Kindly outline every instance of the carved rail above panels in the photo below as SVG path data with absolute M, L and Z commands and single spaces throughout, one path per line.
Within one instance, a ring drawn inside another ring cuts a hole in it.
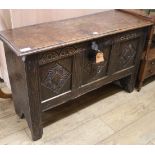
M 39 57 L 39 65 L 43 65 L 57 60 L 68 57 L 68 56 L 72 56 L 76 54 L 76 53 L 83 52 L 81 51 L 86 50 L 81 46 L 70 46 L 66 47 L 54 50 L 44 53 L 40 54 Z
M 89 46 L 90 42 L 94 41 L 93 40 L 88 42 L 77 44 L 78 45 L 68 46 L 63 48 L 51 50 L 50 51 L 39 54 L 39 58 L 38 56 L 39 61 L 39 65 L 43 65 L 54 61 L 59 60 L 63 58 L 64 58 L 75 55 L 76 54 L 87 50 L 90 49 L 91 46 Z M 99 41 L 104 46 L 112 45 L 113 41 L 112 39 L 102 38 L 98 39 L 95 39 L 96 42 L 96 40 Z
M 137 38 L 141 36 L 142 36 L 143 33 L 140 31 L 136 31 L 138 32 L 133 32 L 122 34 L 117 36 L 114 42 L 114 43 L 123 42 L 121 41 L 126 41 Z

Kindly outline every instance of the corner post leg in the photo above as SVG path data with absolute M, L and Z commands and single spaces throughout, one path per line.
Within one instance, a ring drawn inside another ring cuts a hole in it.
M 24 116 L 27 122 L 31 132 L 33 141 L 41 138 L 43 133 L 42 122 L 42 117 L 41 119 L 42 113 L 41 103 L 40 94 L 40 86 L 39 81 L 40 83 L 39 74 L 39 68 L 37 55 L 32 55 L 20 57 L 16 56 L 10 47 L 5 44 L 4 45 L 5 53 L 6 57 L 9 76 L 10 81 L 11 85 L 12 95 L 16 112 L 21 119 Z
M 29 127 L 31 131 L 32 138 L 33 140 L 37 140 L 41 138 L 43 133 L 42 121 L 41 117 L 42 115 L 41 102 L 40 98 L 39 81 L 39 68 L 38 64 L 37 57 L 32 55 L 33 56 L 28 56 L 25 62 L 26 75 L 27 83 L 27 90 L 28 95 L 27 100 L 28 98 L 27 107 L 26 113 L 24 113 L 28 123 Z

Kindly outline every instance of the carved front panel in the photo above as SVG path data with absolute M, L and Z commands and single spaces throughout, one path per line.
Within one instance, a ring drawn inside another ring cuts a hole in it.
M 83 52 L 83 59 L 82 76 L 82 83 L 83 85 L 96 80 L 101 78 L 105 76 L 107 71 L 108 61 L 112 45 L 112 41 L 110 40 L 98 39 L 100 40 L 94 40 L 95 44 L 99 45 L 98 46 L 98 50 L 102 53 L 103 53 L 103 61 L 97 63 L 96 58 L 97 53 L 95 53 L 93 54 L 94 51 L 91 48 L 91 43 L 93 42 L 89 42 L 87 45 L 87 47 L 86 51 Z
M 50 63 L 49 63 L 40 67 L 40 77 L 41 97 L 42 101 L 58 95 L 68 91 L 71 89 L 71 79 L 72 73 L 71 68 L 72 61 L 71 57 L 70 57 Z
M 111 54 L 109 65 L 109 69 L 108 70 L 109 74 L 111 74 L 118 71 L 129 68 L 130 67 L 135 65 L 135 61 L 136 55 L 138 52 L 138 48 L 139 38 L 135 38 L 137 39 L 128 40 L 121 42 L 115 43 L 113 50 Z
M 140 37 L 141 33 L 136 31 L 133 33 L 129 32 L 108 37 L 104 37 L 99 39 L 95 39 L 85 42 L 66 47 L 60 48 L 50 51 L 39 54 L 38 59 L 39 64 L 40 68 L 40 80 L 41 96 L 41 100 L 44 101 L 53 97 L 55 97 L 65 93 L 69 91 L 76 93 L 76 89 L 78 89 L 82 86 L 86 86 L 86 85 L 96 81 L 117 72 L 135 65 L 135 59 L 138 52 L 139 42 Z M 96 58 L 100 55 L 99 59 Z
M 70 77 L 71 74 L 62 66 L 60 64 L 56 63 L 55 65 L 50 68 L 52 69 L 49 69 L 47 74 L 43 80 L 42 79 L 41 85 L 47 88 L 56 93 L 59 93 L 67 81 Z
M 136 41 L 130 41 L 130 42 L 122 44 L 121 44 L 120 48 L 120 52 L 119 57 L 120 57 L 119 66 L 120 70 L 122 68 L 125 68 L 129 66 L 134 64 L 134 59 L 136 55 L 137 48 L 136 44 L 137 45 Z

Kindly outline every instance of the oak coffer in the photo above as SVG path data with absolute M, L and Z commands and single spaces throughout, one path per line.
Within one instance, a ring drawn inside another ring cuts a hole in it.
M 4 44 L 7 63 L 14 103 L 16 113 L 21 117 L 25 116 L 32 134 L 32 139 L 35 140 L 41 138 L 43 132 L 42 123 L 42 117 L 41 113 L 95 89 L 114 81 L 119 81 L 120 85 L 128 92 L 133 92 L 134 87 L 139 64 L 148 31 L 152 24 L 151 22 L 144 19 L 141 19 L 130 14 L 122 12 L 121 10 L 111 10 L 108 11 L 76 18 L 53 22 L 46 23 L 8 30 L 0 32 L 0 37 Z

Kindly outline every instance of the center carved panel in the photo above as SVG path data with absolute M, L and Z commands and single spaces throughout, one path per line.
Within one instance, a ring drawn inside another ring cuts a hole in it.
M 43 86 L 53 91 L 53 92 L 58 94 L 58 92 L 59 94 L 61 90 L 69 78 L 70 78 L 71 74 L 63 67 L 59 64 L 57 64 L 49 70 L 48 71 L 47 75 L 45 77 L 41 83 Z
M 103 70 L 105 69 L 107 63 L 105 62 L 104 62 L 97 64 L 90 62 L 88 62 L 84 64 L 84 68 L 83 68 L 88 74 L 93 76 L 97 76 L 98 73 L 99 75 L 102 71 Z

